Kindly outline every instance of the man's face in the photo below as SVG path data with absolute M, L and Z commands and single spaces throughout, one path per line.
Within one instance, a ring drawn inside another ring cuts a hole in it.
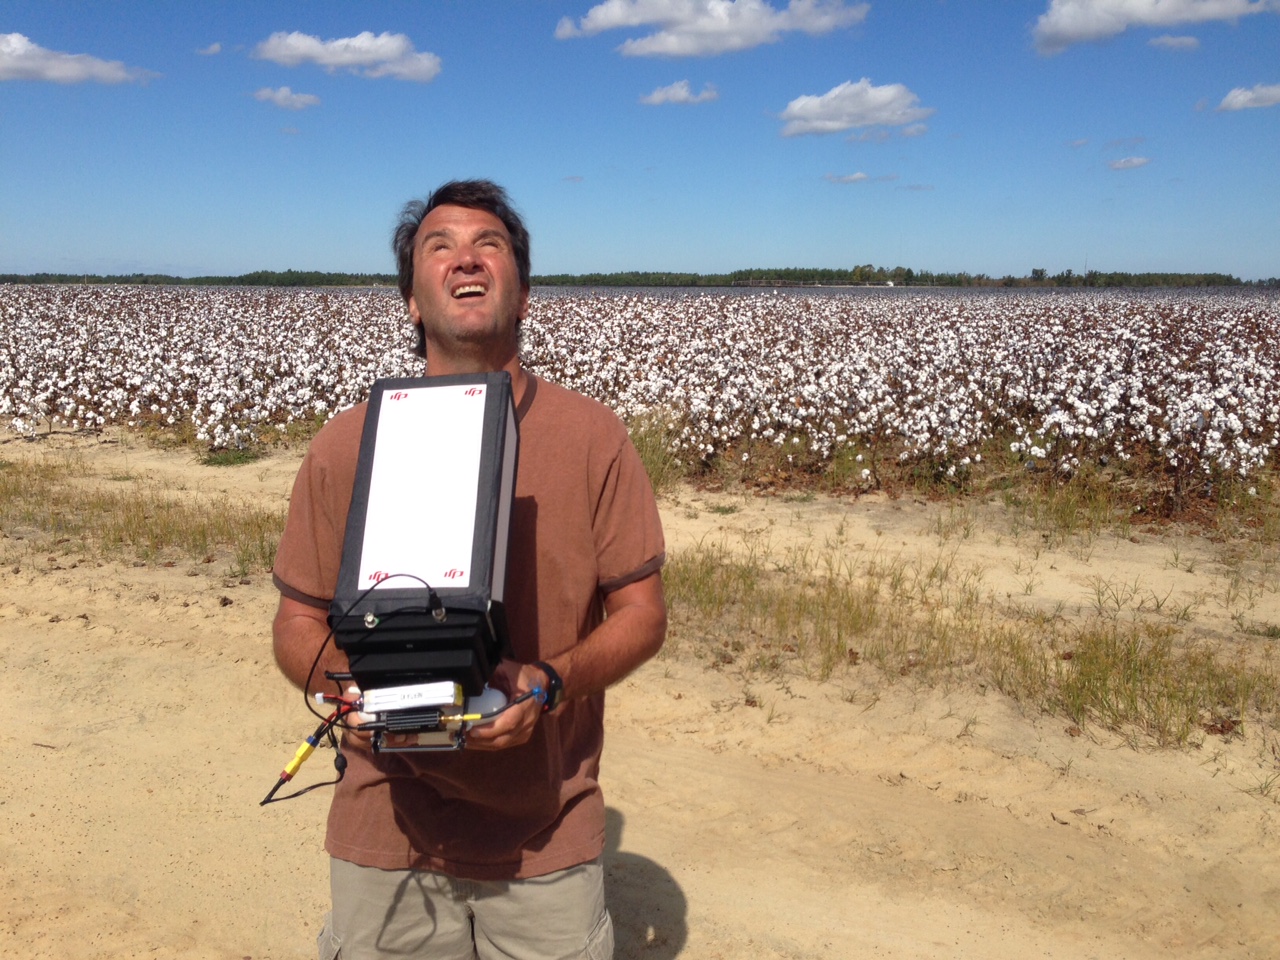
M 442 204 L 430 211 L 421 223 L 414 240 L 414 281 L 408 305 L 413 321 L 424 325 L 429 355 L 445 359 L 515 351 L 517 343 L 516 323 L 525 316 L 529 292 L 522 287 L 509 233 L 500 218 L 484 210 Z

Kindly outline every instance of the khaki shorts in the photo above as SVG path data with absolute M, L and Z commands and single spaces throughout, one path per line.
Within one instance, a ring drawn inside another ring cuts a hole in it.
M 599 860 L 540 877 L 511 881 L 468 881 L 429 871 L 385 871 L 331 858 L 332 910 L 318 939 L 320 960 L 389 960 L 393 958 L 422 958 L 432 960 L 611 960 L 614 944 L 612 923 L 604 902 L 603 869 Z

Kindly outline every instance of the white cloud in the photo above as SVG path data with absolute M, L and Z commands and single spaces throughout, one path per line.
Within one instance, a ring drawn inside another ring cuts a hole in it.
M 262 88 L 254 93 L 255 99 L 264 102 L 269 102 L 284 109 L 299 110 L 319 105 L 321 101 L 317 96 L 310 94 L 295 93 L 287 86 L 283 86 L 277 89 Z
M 296 32 L 276 32 L 252 51 L 255 57 L 291 67 L 307 63 L 318 65 L 330 72 L 345 70 L 370 78 L 390 77 L 403 80 L 426 82 L 433 80 L 441 70 L 440 57 L 428 52 L 417 52 L 407 35 L 384 32 L 378 35 L 366 31 L 352 37 L 323 41 L 317 37 Z
M 1174 51 L 1190 51 L 1198 49 L 1200 45 L 1198 38 L 1191 36 L 1175 36 L 1166 34 L 1154 38 L 1148 41 L 1148 45 Z
M 1108 166 L 1113 170 L 1126 170 L 1135 169 L 1146 165 L 1150 162 L 1150 158 L 1137 156 L 1131 156 L 1109 162 Z
M 85 54 L 72 54 L 48 50 L 34 43 L 22 33 L 0 34 L 0 80 L 34 80 L 67 84 L 87 82 L 110 84 L 144 81 L 156 75 L 142 69 L 129 67 L 119 61 L 107 61 Z
M 918 97 L 902 84 L 875 86 L 865 77 L 856 83 L 847 81 L 820 96 L 805 95 L 790 101 L 780 118 L 787 122 L 782 131 L 783 136 L 833 133 L 859 127 L 882 126 L 905 126 L 919 123 L 933 114 L 935 109 L 918 107 Z
M 718 93 L 713 85 L 709 83 L 705 84 L 701 92 L 693 94 L 688 80 L 682 80 L 665 87 L 661 87 L 641 98 L 640 103 L 651 105 L 658 105 L 666 103 L 691 104 L 713 101 L 718 99 Z
M 204 56 L 211 56 L 219 54 L 222 50 L 222 46 L 220 42 L 214 42 L 207 47 L 197 51 L 197 54 Z
M 900 131 L 903 137 L 913 138 L 924 135 L 928 130 L 927 124 L 922 123 L 916 123 L 905 127 Z
M 1235 111 L 1243 109 L 1268 107 L 1280 104 L 1280 84 L 1266 85 L 1258 84 L 1251 89 L 1235 88 L 1229 92 L 1217 108 L 1220 111 Z
M 1041 53 L 1050 54 L 1057 53 L 1076 43 L 1102 40 L 1120 34 L 1131 26 L 1150 27 L 1167 27 L 1180 24 L 1219 21 L 1232 21 L 1247 15 L 1280 10 L 1277 0 L 1051 0 L 1048 9 L 1038 20 L 1034 29 L 1035 44 Z
M 1089 140 L 1086 138 L 1080 138 L 1068 142 L 1067 146 L 1076 149 L 1081 148 L 1089 144 Z
M 826 174 L 823 179 L 835 184 L 847 184 L 860 183 L 870 179 L 866 173 L 858 172 L 853 174 L 845 175 Z
M 764 0 L 607 0 L 591 8 L 576 24 L 570 17 L 561 18 L 554 35 L 559 39 L 594 35 L 613 29 L 657 27 L 657 31 L 638 39 L 627 39 L 618 49 L 627 56 L 706 56 L 742 50 L 778 41 L 784 33 L 800 31 L 816 36 L 863 22 L 871 6 L 867 3 L 846 4 L 846 0 L 792 0 L 781 11 Z

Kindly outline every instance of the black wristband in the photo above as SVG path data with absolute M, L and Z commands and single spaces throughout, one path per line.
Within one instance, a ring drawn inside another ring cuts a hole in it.
M 547 683 L 542 708 L 544 713 L 554 710 L 561 702 L 563 698 L 563 681 L 557 672 L 545 662 L 539 661 L 532 664 L 543 672 L 547 678 Z

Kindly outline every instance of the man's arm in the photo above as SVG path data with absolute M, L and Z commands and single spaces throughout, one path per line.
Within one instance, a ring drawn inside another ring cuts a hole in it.
M 273 648 L 276 661 L 281 671 L 295 686 L 302 688 L 312 672 L 308 695 L 317 691 L 334 692 L 333 682 L 325 679 L 325 671 L 342 673 L 350 671 L 347 656 L 331 643 L 327 646 L 319 664 L 315 664 L 316 657 L 329 634 L 326 611 L 282 595 L 273 623 Z
M 607 618 L 585 641 L 547 663 L 560 674 L 564 684 L 563 697 L 567 699 L 590 695 L 618 682 L 656 654 L 664 643 L 667 619 L 661 574 L 656 573 L 606 594 L 604 601 Z
M 563 700 L 592 695 L 619 681 L 657 653 L 664 641 L 667 621 L 661 573 L 656 573 L 605 595 L 606 620 L 580 643 L 546 662 L 563 678 Z M 525 743 L 532 734 L 542 708 L 535 698 L 504 712 L 491 724 L 475 727 L 468 734 L 468 748 L 501 749 Z M 547 678 L 536 666 L 504 661 L 497 669 L 510 699 L 536 687 L 546 688 Z

